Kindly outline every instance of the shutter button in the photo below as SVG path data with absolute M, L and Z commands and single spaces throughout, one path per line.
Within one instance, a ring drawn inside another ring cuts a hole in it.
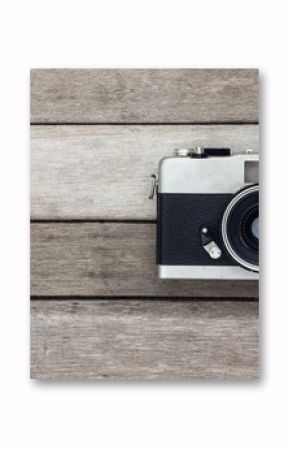
M 192 155 L 193 151 L 192 149 L 182 148 L 180 149 L 175 149 L 175 155 L 179 157 L 190 157 Z

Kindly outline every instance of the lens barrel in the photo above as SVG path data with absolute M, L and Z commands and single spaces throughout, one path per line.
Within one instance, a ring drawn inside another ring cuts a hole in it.
M 242 190 L 236 194 L 228 205 L 224 213 L 222 221 L 222 235 L 225 246 L 227 250 L 233 259 L 246 269 L 257 272 L 259 271 L 259 186 L 255 185 Z

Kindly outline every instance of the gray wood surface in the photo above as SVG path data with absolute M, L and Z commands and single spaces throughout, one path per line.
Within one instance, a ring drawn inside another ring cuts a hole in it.
M 258 297 L 258 283 L 254 281 L 190 281 L 158 280 L 155 263 L 156 245 L 156 225 L 151 223 L 133 223 L 33 223 L 31 227 L 31 294 L 35 296 L 102 296 L 111 297 L 126 296 L 199 297 Z
M 155 69 L 105 70 L 52 69 L 48 70 L 35 69 L 31 71 L 31 123 L 146 123 L 150 122 L 159 123 L 177 123 L 184 122 L 188 123 L 215 122 L 258 122 L 258 70 L 216 69 L 165 69 L 159 70 Z
M 163 156 L 170 155 L 177 147 L 192 147 L 199 144 L 206 146 L 226 146 L 231 148 L 234 154 L 249 148 L 259 151 L 259 129 L 258 125 L 180 126 L 92 126 L 31 126 L 31 218 L 36 219 L 69 219 L 73 218 L 124 219 L 152 219 L 156 217 L 156 202 L 148 200 L 149 175 L 157 170 L 158 162 Z
M 236 154 L 248 147 L 258 151 L 259 143 L 258 71 L 254 69 L 208 70 L 176 69 L 122 70 L 35 69 L 31 71 L 31 204 L 31 219 L 42 221 L 31 226 L 31 378 L 41 379 L 255 379 L 259 376 L 258 315 L 258 282 L 200 281 L 162 281 L 157 279 L 155 264 L 156 225 L 147 221 L 156 218 L 155 201 L 147 200 L 149 175 L 156 170 L 159 159 L 178 147 L 200 145 L 229 146 Z M 131 223 L 107 222 L 132 219 Z M 60 220 L 81 220 L 71 224 Z M 84 220 L 101 220 L 89 223 Z
M 85 301 L 70 300 L 66 301 L 31 301 L 31 377 L 39 379 L 205 379 L 255 379 L 259 376 L 258 309 L 257 302 L 230 301 L 226 302 L 180 301 L 126 301 Z

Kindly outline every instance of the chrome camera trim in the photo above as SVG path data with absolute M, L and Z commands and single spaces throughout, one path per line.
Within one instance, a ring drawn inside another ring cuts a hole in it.
M 226 157 L 212 157 L 198 159 L 184 156 L 172 156 L 161 159 L 159 164 L 158 189 L 159 193 L 180 193 L 184 194 L 189 193 L 204 193 L 234 193 L 249 185 L 254 184 L 251 182 L 247 183 L 244 178 L 245 174 L 244 166 L 245 162 L 252 161 L 259 161 L 259 154 L 237 154 Z
M 252 271 L 246 270 L 240 266 L 205 266 L 195 265 L 197 266 L 189 265 L 158 265 L 158 277 L 161 279 L 176 279 L 217 280 L 258 280 L 259 276 L 258 273 Z

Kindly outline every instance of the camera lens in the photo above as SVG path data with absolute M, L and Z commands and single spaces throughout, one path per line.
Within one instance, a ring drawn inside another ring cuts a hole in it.
M 259 271 L 259 186 L 255 185 L 240 191 L 229 203 L 225 211 L 222 222 L 222 234 L 225 245 L 231 257 L 243 267 L 253 271 Z

